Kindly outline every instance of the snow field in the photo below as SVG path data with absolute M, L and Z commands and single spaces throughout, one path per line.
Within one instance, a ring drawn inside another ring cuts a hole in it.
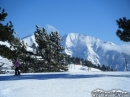
M 0 97 L 92 97 L 91 94 L 92 91 L 96 89 L 102 89 L 106 91 L 109 91 L 113 89 L 119 89 L 125 91 L 130 92 L 130 86 L 129 88 L 130 80 L 130 72 L 109 72 L 91 71 L 93 70 L 92 68 L 89 72 L 85 70 L 82 66 L 76 65 L 75 66 L 75 70 L 72 68 L 72 71 L 66 72 L 48 73 L 31 73 L 23 74 L 20 76 L 14 76 L 11 74 L 4 74 L 0 75 Z

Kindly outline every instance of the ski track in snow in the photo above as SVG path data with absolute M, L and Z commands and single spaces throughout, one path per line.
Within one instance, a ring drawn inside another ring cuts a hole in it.
M 96 89 L 102 89 L 106 91 L 109 91 L 113 89 L 119 89 L 125 91 L 130 92 L 130 86 L 129 88 L 130 80 L 130 72 L 102 72 L 98 70 L 91 68 L 92 71 L 88 71 L 84 68 L 86 67 L 77 66 L 76 64 L 76 66 L 71 68 L 69 71 L 70 72 L 66 72 L 46 73 L 33 73 L 21 74 L 21 76 L 14 76 L 11 74 L 1 74 L 0 77 L 0 97 L 92 97 L 91 94 L 92 91 Z

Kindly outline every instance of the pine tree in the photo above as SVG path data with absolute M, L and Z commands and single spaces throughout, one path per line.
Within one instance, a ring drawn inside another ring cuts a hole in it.
M 41 67 L 43 67 L 43 71 L 49 71 L 53 72 L 58 71 L 66 71 L 67 69 L 67 65 L 65 61 L 65 57 L 66 57 L 64 53 L 63 55 L 62 51 L 65 49 L 60 45 L 61 38 L 59 34 L 57 33 L 59 32 L 52 32 L 49 34 L 48 35 L 46 31 L 43 27 L 43 29 L 41 29 L 37 26 L 36 25 L 36 30 L 34 34 L 35 36 L 36 41 L 38 45 L 37 51 L 35 52 L 37 52 L 37 56 L 41 56 L 42 58 L 42 60 L 40 64 L 41 64 Z
M 117 35 L 120 39 L 121 40 L 125 42 L 129 42 L 130 40 L 130 19 L 126 19 L 125 16 L 122 20 L 120 17 L 120 19 L 115 21 L 117 22 L 119 28 L 116 33 Z
M 0 41 L 6 42 L 9 43 L 10 47 L 10 48 L 5 45 L 1 45 L 0 43 L 0 55 L 3 57 L 5 57 L 9 59 L 13 59 L 12 60 L 18 57 L 17 54 L 18 54 L 17 50 L 18 52 L 17 48 L 20 42 L 19 38 L 14 36 L 17 34 L 14 32 L 13 26 L 11 21 L 5 25 L 2 24 L 2 23 L 5 19 L 7 15 L 7 12 L 6 14 L 4 9 L 2 9 L 2 12 L 0 14 Z M 0 9 L 1 11 L 1 7 Z
M 106 71 L 106 66 L 103 64 L 101 68 L 101 70 Z
M 13 26 L 11 21 L 5 25 L 2 24 L 2 23 L 5 19 L 7 15 L 7 14 L 3 8 L 2 11 L 0 14 L 0 41 L 11 43 L 14 38 L 13 34 L 14 32 Z M 5 45 L 1 45 L 0 43 L 0 54 L 3 58 L 4 57 L 11 59 L 12 57 L 13 52 L 12 52 L 10 48 Z M 0 9 L 1 11 L 1 7 Z
M 101 69 L 100 65 L 98 64 L 97 68 L 100 69 Z
M 0 54 L 3 58 L 4 57 L 8 59 L 11 59 L 13 62 L 15 59 L 19 59 L 22 64 L 25 64 L 26 64 L 25 59 L 27 59 L 27 56 L 26 55 L 28 52 L 25 45 L 23 41 L 22 42 L 19 36 L 15 31 L 14 33 L 13 25 L 11 21 L 5 25 L 1 23 L 5 20 L 5 19 L 7 15 L 7 14 L 3 8 L 2 11 L 0 14 L 0 41 L 6 42 L 9 43 L 10 47 L 5 46 L 7 45 L 1 45 L 0 43 Z M 1 7 L 0 9 L 1 11 Z M 24 69 L 24 65 L 23 66 Z

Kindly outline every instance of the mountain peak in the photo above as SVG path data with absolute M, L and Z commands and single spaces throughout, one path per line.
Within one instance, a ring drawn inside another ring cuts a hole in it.
M 28 46 L 32 46 L 33 43 L 37 44 L 35 40 L 35 38 L 34 34 L 30 34 L 32 35 L 29 35 L 21 39 L 23 40 L 25 44 L 28 44 Z
M 29 37 L 33 37 L 34 35 L 35 34 L 30 34 L 30 35 L 23 37 L 22 40 Z

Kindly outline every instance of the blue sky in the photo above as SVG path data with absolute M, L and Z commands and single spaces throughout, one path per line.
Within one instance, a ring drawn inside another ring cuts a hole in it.
M 6 24 L 8 21 L 12 21 L 15 30 L 19 35 L 22 38 L 26 36 L 34 33 L 36 29 L 36 25 L 39 25 L 42 29 L 43 27 L 45 28 L 49 31 L 53 30 L 53 31 L 57 30 L 62 36 L 64 35 L 72 32 L 77 33 L 88 35 L 93 37 L 98 38 L 104 41 L 110 41 L 116 44 L 123 44 L 120 40 L 116 35 L 116 31 L 118 28 L 116 21 L 116 20 L 120 18 L 125 17 L 130 20 L 130 0 L 0 0 L 0 7 L 4 8 L 8 15 L 5 21 Z

